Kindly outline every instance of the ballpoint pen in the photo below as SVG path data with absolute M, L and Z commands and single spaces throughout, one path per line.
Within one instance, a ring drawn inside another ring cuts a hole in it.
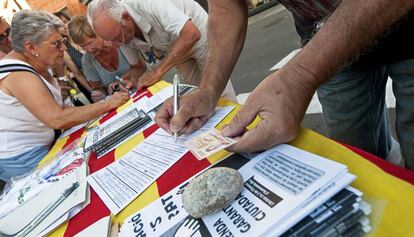
M 179 100 L 178 102 L 179 88 L 180 80 L 178 74 L 175 74 L 173 80 L 173 117 L 176 114 L 179 108 Z M 175 143 L 177 142 L 177 138 L 178 136 L 177 132 L 174 132 L 175 142 Z
M 51 213 L 69 196 L 71 195 L 73 191 L 77 189 L 80 185 L 79 182 L 76 182 L 72 184 L 72 186 L 63 191 L 59 197 L 52 203 L 42 210 L 42 212 L 37 215 L 35 219 L 33 219 L 20 233 L 16 235 L 18 236 L 25 236 L 28 234 L 35 228 Z
M 133 95 L 135 92 L 135 91 L 128 89 L 126 85 L 123 81 L 122 78 L 116 75 L 115 76 L 116 80 L 119 81 L 122 86 L 123 87 L 128 91 L 129 95 Z

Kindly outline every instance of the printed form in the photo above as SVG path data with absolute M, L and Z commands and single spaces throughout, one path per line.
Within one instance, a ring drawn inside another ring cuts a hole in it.
M 184 142 L 196 136 L 213 128 L 225 118 L 234 108 L 234 106 L 217 108 L 215 113 L 203 127 L 189 135 L 184 135 L 179 137 L 175 144 L 175 138 L 163 130 L 159 129 L 134 148 L 133 150 L 117 161 L 93 174 L 88 177 L 88 182 L 97 193 L 111 211 L 112 213 L 117 214 L 138 196 L 174 164 L 190 150 L 184 146 Z

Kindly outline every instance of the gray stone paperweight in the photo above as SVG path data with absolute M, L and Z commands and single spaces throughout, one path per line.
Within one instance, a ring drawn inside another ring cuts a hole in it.
M 184 192 L 182 195 L 182 201 L 184 209 L 194 218 L 199 218 L 213 213 L 229 205 L 237 196 L 241 191 L 243 187 L 243 179 L 237 170 L 224 167 L 218 167 L 208 170 L 196 178 L 186 187 Z

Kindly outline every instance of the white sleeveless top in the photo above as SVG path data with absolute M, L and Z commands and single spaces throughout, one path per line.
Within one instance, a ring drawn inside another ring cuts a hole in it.
M 0 159 L 7 158 L 22 154 L 36 147 L 46 147 L 52 144 L 54 137 L 54 130 L 48 127 L 40 121 L 22 104 L 14 97 L 7 94 L 4 91 L 0 89 Z M 42 77 L 42 79 L 52 93 L 57 103 L 61 105 L 63 104 L 59 85 L 55 80 L 53 85 Z M 23 61 L 11 59 L 0 60 L 0 65 L 15 63 L 30 65 Z M 0 73 L 0 80 L 1 80 L 11 73 Z

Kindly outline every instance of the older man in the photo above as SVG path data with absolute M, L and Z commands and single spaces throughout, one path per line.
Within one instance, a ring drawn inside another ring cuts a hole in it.
M 0 58 L 4 57 L 7 54 L 12 50 L 11 42 L 9 37 L 10 27 L 10 26 L 3 17 L 0 17 Z
M 171 68 L 175 67 L 186 82 L 195 85 L 200 85 L 201 73 L 205 63 L 207 54 L 207 23 L 208 17 L 206 12 L 199 4 L 192 0 L 166 0 L 162 1 L 144 0 L 137 1 L 131 0 L 125 0 L 121 2 L 114 0 L 94 0 L 88 7 L 88 19 L 96 33 L 100 37 L 106 40 L 123 44 L 127 44 L 132 48 L 146 51 L 152 50 L 154 54 L 163 58 L 159 65 L 151 70 L 149 70 L 139 78 L 137 86 L 139 88 L 151 85 L 160 80 Z M 235 94 L 231 84 L 228 84 L 222 95 L 232 100 L 235 100 Z

